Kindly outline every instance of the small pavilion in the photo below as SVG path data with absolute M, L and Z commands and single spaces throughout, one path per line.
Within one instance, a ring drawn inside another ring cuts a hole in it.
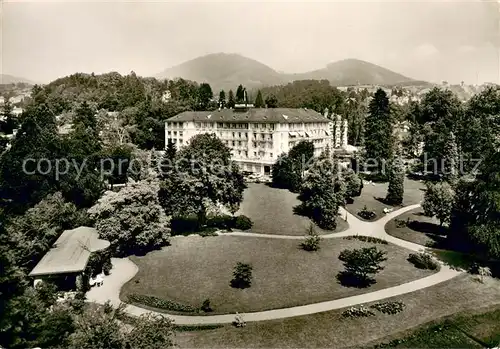
M 57 240 L 52 247 L 44 256 L 29 274 L 29 276 L 35 279 L 35 284 L 41 280 L 50 281 L 57 285 L 60 290 L 74 290 L 77 276 L 83 276 L 92 253 L 98 251 L 106 249 L 110 244 L 108 241 L 100 239 L 95 228 L 87 227 L 78 227 L 78 228 L 64 231 Z

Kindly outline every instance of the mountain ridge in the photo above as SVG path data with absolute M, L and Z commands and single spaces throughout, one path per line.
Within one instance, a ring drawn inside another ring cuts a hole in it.
M 392 85 L 410 83 L 416 80 L 369 62 L 353 58 L 345 59 L 329 63 L 322 68 L 302 73 L 282 73 L 256 60 L 234 53 L 212 53 L 189 60 L 164 70 L 154 77 L 161 79 L 182 78 L 199 82 L 207 82 L 212 86 L 214 93 L 221 90 L 235 89 L 240 84 L 250 89 L 285 84 L 297 80 L 328 80 L 333 86 L 359 85 Z
M 0 74 L 0 84 L 5 84 L 20 83 L 24 83 L 32 85 L 36 84 L 35 83 L 27 79 L 6 74 Z

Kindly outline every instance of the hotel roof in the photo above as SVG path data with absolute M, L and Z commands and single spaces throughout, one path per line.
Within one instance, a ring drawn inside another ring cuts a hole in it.
M 86 227 L 79 227 L 75 229 L 64 231 L 54 244 L 52 248 L 48 251 L 31 272 L 28 276 L 34 276 L 58 274 L 81 272 L 86 268 L 91 252 L 101 250 L 109 246 L 109 242 L 98 238 L 98 233 L 94 228 Z
M 271 108 L 249 108 L 245 109 L 226 109 L 211 111 L 186 111 L 168 119 L 167 122 L 184 122 L 188 121 L 199 122 L 222 122 L 245 123 L 300 123 L 323 122 L 327 123 L 331 121 L 320 113 L 310 109 Z

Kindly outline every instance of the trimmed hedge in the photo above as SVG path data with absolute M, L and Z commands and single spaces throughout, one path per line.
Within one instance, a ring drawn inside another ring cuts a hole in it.
M 346 240 L 353 240 L 355 239 L 364 242 L 387 245 L 388 243 L 387 241 L 379 238 L 368 236 L 358 235 L 354 235 L 352 236 L 347 236 L 343 238 Z
M 411 253 L 408 258 L 407 260 L 411 263 L 417 268 L 422 269 L 435 270 L 439 270 L 440 266 L 438 262 L 433 259 L 429 254 L 425 253 Z
M 209 325 L 175 325 L 173 330 L 185 332 L 190 331 L 209 330 L 217 329 L 220 328 L 224 327 L 224 325 L 218 324 L 213 324 Z
M 229 215 L 223 214 L 224 215 L 220 215 L 212 217 L 207 220 L 207 226 L 210 227 L 221 229 L 229 229 L 234 227 L 235 223 L 235 217 Z
M 128 295 L 128 303 L 137 303 L 156 308 L 180 312 L 195 312 L 199 310 L 189 305 L 185 305 L 167 300 L 159 298 L 152 296 L 140 295 L 136 294 Z
M 198 218 L 192 215 L 191 216 L 181 217 L 173 217 L 170 222 L 171 232 L 173 236 L 178 235 L 186 235 L 194 233 L 198 231 L 199 227 L 198 222 Z
M 191 215 L 184 217 L 173 217 L 170 222 L 172 235 L 188 235 L 197 233 L 203 236 L 213 236 L 216 234 L 209 234 L 218 230 L 230 230 L 234 228 L 241 230 L 247 230 L 251 228 L 253 224 L 249 217 L 242 215 L 236 217 L 228 215 L 220 215 L 211 217 L 207 219 L 206 226 L 202 227 L 198 226 L 198 220 L 196 216 Z

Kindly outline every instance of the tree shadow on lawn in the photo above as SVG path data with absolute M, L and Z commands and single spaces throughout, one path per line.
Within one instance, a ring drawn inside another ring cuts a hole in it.
M 426 222 L 415 220 L 413 220 L 408 223 L 408 228 L 418 232 L 423 233 L 431 238 L 434 236 L 442 237 L 446 237 L 447 233 L 448 233 L 446 228 L 430 222 Z
M 402 207 L 405 205 L 401 204 L 394 204 L 387 201 L 386 198 L 378 197 L 373 196 L 374 199 L 379 202 L 385 205 L 395 207 Z
M 469 271 L 473 265 L 477 260 L 475 257 L 466 253 L 450 250 L 434 248 L 430 248 L 428 251 L 447 266 L 455 270 L 464 271 Z
M 360 277 L 351 273 L 344 271 L 342 271 L 337 274 L 336 278 L 338 281 L 338 283 L 345 287 L 361 288 L 366 288 L 376 283 L 375 279 L 371 277 Z

